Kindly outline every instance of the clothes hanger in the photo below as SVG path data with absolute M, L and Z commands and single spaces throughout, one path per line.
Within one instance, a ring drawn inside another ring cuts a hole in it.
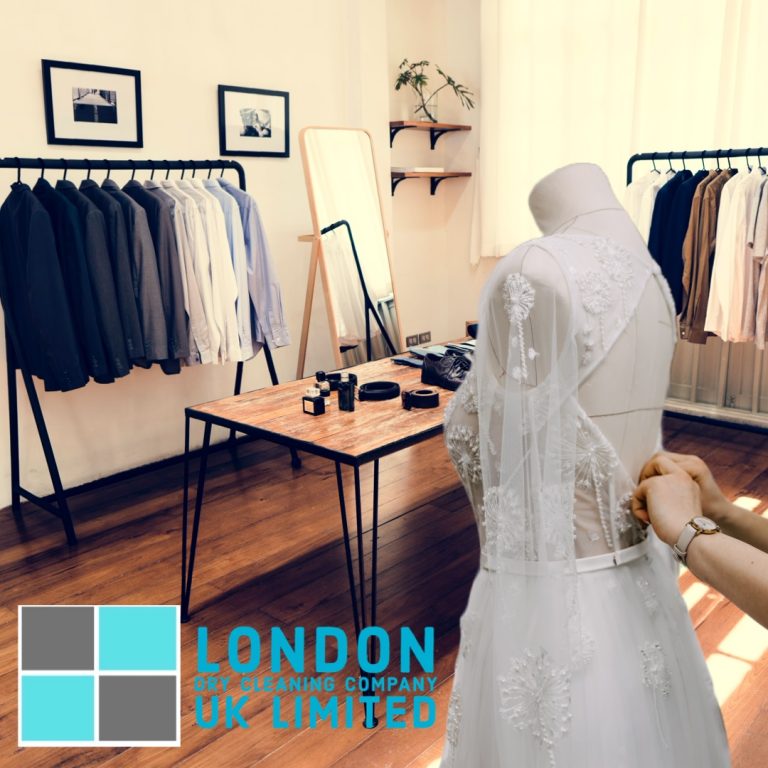
M 134 160 L 129 161 L 132 167 L 131 180 L 134 180 L 136 171 L 136 164 Z
M 654 152 L 652 155 L 651 159 L 653 167 L 652 171 L 656 173 L 660 173 L 657 167 L 656 166 L 655 160 L 658 153 Z
M 91 163 L 89 159 L 86 159 L 85 162 L 87 167 L 87 171 L 86 180 L 90 180 L 91 170 Z
M 684 171 L 687 170 L 685 163 L 685 157 L 687 153 L 687 151 L 682 151 L 681 160 L 682 165 Z
M 61 159 L 64 167 L 64 171 L 62 179 L 64 182 L 67 178 L 68 168 L 68 161 L 64 158 Z
M 186 170 L 184 161 L 181 161 L 181 173 L 180 180 L 182 180 L 184 179 L 185 171 Z
M 728 168 L 729 170 L 733 170 L 731 163 L 732 150 L 730 148 L 726 153 L 726 157 L 728 164 Z
M 106 166 L 107 172 L 106 179 L 108 180 L 110 177 L 111 171 L 111 167 L 109 159 L 105 159 L 104 162 Z
M 165 161 L 166 165 L 166 175 L 164 179 L 169 180 L 170 173 L 171 169 L 170 163 L 169 161 Z
M 707 170 L 705 163 L 704 154 L 704 152 L 702 152 L 701 157 L 702 166 L 702 170 Z
M 45 171 L 45 162 L 42 158 L 38 158 L 39 164 L 40 162 L 41 169 L 40 180 L 44 179 Z
M 761 152 L 763 148 L 761 147 L 756 149 L 756 155 L 759 168 L 764 175 L 766 174 L 766 168 L 762 166 L 761 157 Z
M 209 163 L 209 168 L 207 176 L 208 180 L 209 179 L 211 178 L 211 174 L 213 169 L 212 161 L 208 161 Z
M 672 167 L 671 157 L 673 153 L 670 151 L 668 154 L 667 158 L 669 166 L 669 172 L 674 173 L 675 173 L 673 166 Z
M 21 184 L 21 162 L 19 157 L 15 158 L 17 165 L 17 182 L 15 182 Z
M 192 176 L 193 180 L 195 178 L 196 168 L 194 162 L 195 161 L 190 161 L 192 168 Z

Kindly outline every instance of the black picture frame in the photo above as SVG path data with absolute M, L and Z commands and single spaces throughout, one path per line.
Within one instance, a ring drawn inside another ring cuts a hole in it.
M 218 85 L 219 151 L 222 156 L 244 156 L 286 158 L 290 157 L 290 121 L 289 92 L 283 91 L 225 85 Z M 266 111 L 268 118 L 266 124 L 261 118 Z M 268 127 L 269 133 L 261 133 Z
M 143 135 L 141 89 L 141 75 L 139 70 L 42 59 L 43 88 L 47 139 L 48 144 L 120 147 L 143 147 Z M 93 91 L 94 100 L 104 102 L 103 94 L 112 94 L 103 104 L 96 103 L 87 107 L 74 98 L 74 91 Z M 73 88 L 72 81 L 88 88 Z M 98 80 L 98 88 L 92 88 L 93 80 Z M 103 119 L 99 120 L 100 109 Z M 89 81 L 88 72 L 93 77 Z M 110 85 L 114 88 L 104 88 Z

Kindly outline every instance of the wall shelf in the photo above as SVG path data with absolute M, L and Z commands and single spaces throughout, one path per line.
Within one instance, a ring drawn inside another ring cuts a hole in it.
M 395 137 L 400 131 L 410 129 L 430 132 L 430 147 L 434 150 L 437 140 L 446 133 L 461 131 L 470 131 L 472 127 L 468 125 L 445 123 L 413 120 L 409 121 L 390 121 L 390 146 L 391 148 Z
M 456 171 L 432 172 L 404 171 L 391 171 L 392 196 L 397 186 L 406 179 L 413 178 L 426 178 L 430 179 L 430 194 L 434 195 L 439 184 L 446 179 L 451 178 L 470 177 L 472 172 Z

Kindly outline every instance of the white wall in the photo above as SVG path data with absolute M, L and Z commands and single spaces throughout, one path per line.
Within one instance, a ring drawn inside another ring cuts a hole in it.
M 496 260 L 483 260 L 476 266 L 471 266 L 473 208 L 475 204 L 475 182 L 473 178 L 442 181 L 434 197 L 429 195 L 429 182 L 425 180 L 406 180 L 399 185 L 393 198 L 393 250 L 396 256 L 396 277 L 404 335 L 430 330 L 434 342 L 463 335 L 465 320 L 476 319 L 480 289 Z M 405 130 L 396 135 L 391 153 L 392 164 L 398 166 L 428 165 L 475 172 L 482 98 L 480 92 L 480 4 L 474 0 L 419 0 L 417 11 L 412 0 L 388 0 L 390 113 L 392 119 L 410 119 L 413 105 L 410 92 L 393 90 L 400 61 L 428 59 L 475 93 L 477 108 L 467 111 L 447 88 L 439 93 L 439 121 L 472 125 L 472 131 L 447 134 L 438 140 L 435 150 L 430 150 L 428 133 Z
M 293 344 L 273 352 L 280 380 L 294 379 L 310 249 L 296 237 L 311 230 L 297 135 L 303 125 L 352 125 L 368 128 L 376 139 L 381 175 L 386 183 L 388 140 L 386 17 L 384 4 L 346 0 L 293 0 L 283 3 L 200 0 L 138 0 L 129 5 L 83 0 L 47 2 L 5 4 L 3 20 L 7 34 L 0 49 L 0 69 L 3 73 L 3 118 L 0 122 L 1 156 L 200 159 L 218 156 L 216 88 L 219 83 L 290 91 L 291 151 L 290 159 L 240 158 L 246 170 L 249 189 L 258 199 L 282 285 Z M 108 385 L 90 384 L 69 394 L 39 392 L 66 487 L 182 452 L 184 407 L 231 394 L 235 365 L 183 369 L 179 376 L 166 377 L 158 370 L 134 370 L 129 376 Z M 46 145 L 40 63 L 42 58 L 134 68 L 141 70 L 145 145 L 142 150 L 51 146 Z M 20 391 L 22 482 L 35 492 L 49 491 L 48 477 L 24 394 Z M 8 423 L 4 396 L 0 405 L 0 506 L 9 503 Z M 263 356 L 245 364 L 244 389 L 252 389 L 269 383 Z M 332 364 L 321 339 L 317 341 L 307 369 Z M 3 189 L 15 179 L 15 172 L 0 171 Z M 33 184 L 36 174 L 26 171 L 22 180 Z M 112 174 L 120 182 L 130 174 Z

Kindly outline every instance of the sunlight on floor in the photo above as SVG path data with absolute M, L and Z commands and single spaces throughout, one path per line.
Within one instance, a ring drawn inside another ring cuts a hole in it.
M 731 656 L 753 662 L 757 662 L 768 649 L 768 630 L 749 617 L 744 615 L 718 646 L 718 650 Z
M 748 496 L 740 496 L 733 501 L 734 505 L 741 507 L 750 511 L 754 511 L 763 501 L 760 499 Z
M 436 758 L 436 759 L 429 763 L 425 768 L 438 768 L 441 758 Z
M 718 653 L 712 653 L 707 659 L 707 665 L 711 674 L 718 702 L 722 706 L 739 686 L 752 667 L 749 663 Z
M 697 581 L 692 584 L 682 595 L 687 607 L 689 611 L 709 592 L 709 586 Z
M 753 663 L 758 661 L 768 649 L 768 631 L 748 616 L 743 616 L 721 642 L 718 647 L 718 652 L 712 653 L 707 659 L 707 664 L 711 673 L 718 701 L 722 705 L 739 686 L 752 667 Z

